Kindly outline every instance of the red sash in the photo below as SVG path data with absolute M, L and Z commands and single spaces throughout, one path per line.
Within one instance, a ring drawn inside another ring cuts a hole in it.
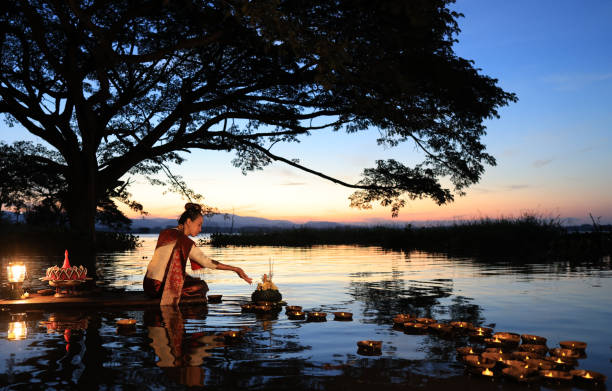
M 185 278 L 185 271 L 187 259 L 192 247 L 195 243 L 182 232 L 175 229 L 168 229 L 161 232 L 159 236 L 156 248 L 175 242 L 166 270 L 165 276 L 162 285 L 164 286 L 162 295 L 160 305 L 177 305 L 180 299 Z M 191 262 L 192 269 L 196 270 L 194 266 L 201 267 L 195 263 Z

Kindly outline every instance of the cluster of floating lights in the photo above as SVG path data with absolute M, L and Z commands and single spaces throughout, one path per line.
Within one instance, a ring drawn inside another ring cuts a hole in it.
M 458 357 L 466 364 L 467 372 L 480 376 L 495 378 L 501 375 L 522 383 L 541 381 L 551 384 L 568 384 L 572 382 L 582 385 L 599 386 L 605 384 L 606 376 L 595 371 L 576 369 L 578 359 L 586 357 L 586 343 L 579 341 L 561 341 L 559 347 L 550 349 L 546 346 L 547 338 L 535 335 L 500 332 L 494 333 L 492 328 L 476 326 L 468 322 L 456 321 L 448 323 L 440 323 L 430 318 L 418 318 L 411 314 L 398 314 L 393 318 L 394 328 L 402 330 L 406 333 L 413 334 L 434 333 L 447 338 L 462 338 L 466 336 L 473 345 L 457 348 Z

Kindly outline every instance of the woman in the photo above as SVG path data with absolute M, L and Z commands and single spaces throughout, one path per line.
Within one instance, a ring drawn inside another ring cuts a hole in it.
M 198 278 L 192 277 L 186 274 L 186 267 L 187 259 L 190 260 L 192 271 L 205 267 L 213 269 L 236 271 L 237 275 L 250 284 L 252 280 L 241 268 L 223 264 L 213 260 L 202 253 L 202 252 L 188 236 L 195 236 L 200 233 L 203 220 L 201 205 L 188 202 L 185 206 L 185 210 L 178 220 L 179 225 L 175 228 L 163 230 L 159 235 L 155 251 L 147 269 L 143 284 L 144 291 L 148 296 L 156 298 L 161 297 L 160 305 L 177 305 L 181 297 L 205 297 L 208 290 L 207 284 Z

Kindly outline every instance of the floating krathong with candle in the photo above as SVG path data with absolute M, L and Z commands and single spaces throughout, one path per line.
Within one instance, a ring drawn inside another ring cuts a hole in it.
M 462 347 L 456 348 L 457 353 L 461 356 L 472 355 L 477 355 L 481 353 L 481 349 L 479 349 L 475 347 L 469 346 L 464 346 L 466 347 Z
M 554 365 L 549 361 L 543 359 L 531 358 L 525 360 L 526 365 L 530 368 L 532 368 L 540 370 L 549 370 L 553 369 Z
M 307 313 L 307 321 L 312 322 L 322 322 L 326 321 L 326 317 L 327 313 L 318 311 L 312 311 Z
M 272 282 L 273 270 L 273 264 L 271 260 L 269 262 L 269 274 L 264 274 L 262 277 L 262 282 L 258 284 L 256 289 L 251 296 L 251 300 L 255 302 L 261 301 L 272 302 L 280 302 L 282 299 L 282 295 L 279 291 L 276 285 Z
M 565 384 L 571 382 L 574 376 L 568 372 L 564 371 L 554 370 L 541 370 L 539 372 L 540 378 L 550 383 L 557 384 Z
M 222 332 L 218 334 L 217 335 L 222 338 L 223 338 L 226 343 L 234 343 L 242 341 L 243 337 L 243 332 L 239 331 L 231 330 L 227 330 L 229 331 Z
M 487 352 L 483 352 L 481 355 L 482 358 L 500 362 L 502 362 L 505 360 L 510 360 L 511 358 L 511 354 L 509 353 L 503 353 Z
M 285 307 L 286 313 L 298 311 L 302 311 L 302 306 L 297 306 L 293 305 L 295 306 L 287 306 Z
M 580 352 L 572 349 L 558 348 L 554 348 L 549 351 L 549 352 L 551 356 L 553 356 L 572 359 L 578 359 L 584 357 L 584 352 Z
M 433 323 L 428 325 L 428 330 L 429 330 L 434 333 L 439 334 L 447 335 L 452 333 L 453 332 L 453 328 L 451 325 L 443 323 Z
M 394 325 L 401 327 L 403 327 L 403 324 L 407 322 L 413 321 L 417 317 L 412 314 L 397 314 L 393 319 Z
M 492 338 L 495 339 L 499 340 L 503 346 L 512 347 L 517 347 L 521 339 L 520 335 L 515 333 L 507 332 L 498 332 L 494 334 L 493 334 Z
M 542 356 L 546 355 L 547 351 L 548 353 L 548 349 L 545 345 L 535 344 L 523 344 L 519 346 L 519 350 L 525 352 L 531 353 L 535 355 Z
M 576 370 L 571 370 L 568 372 L 572 375 L 575 382 L 581 385 L 590 386 L 603 386 L 608 378 L 605 375 L 598 372 L 587 370 L 581 369 Z
M 465 332 L 473 331 L 474 327 L 472 323 L 463 321 L 451 321 L 450 324 L 454 329 Z
M 421 334 L 427 332 L 428 326 L 428 325 L 424 323 L 412 322 L 408 322 L 404 323 L 404 332 L 408 334 Z
M 535 335 L 529 334 L 521 334 L 522 343 L 524 344 L 541 345 L 546 345 L 547 339 L 547 338 Z
M 539 376 L 538 370 L 531 368 L 520 367 L 514 366 L 509 366 L 509 367 L 502 369 L 502 374 L 505 376 L 521 383 L 530 383 L 539 380 Z
M 300 310 L 301 311 L 290 311 L 286 313 L 287 317 L 291 320 L 300 320 L 305 319 L 305 314 L 304 312 Z
M 587 346 L 587 342 L 577 341 L 562 341 L 558 344 L 562 347 L 561 348 L 574 350 L 576 351 L 580 351 L 584 352 Z
M 339 321 L 351 321 L 353 317 L 353 314 L 349 312 L 334 312 L 334 320 Z
M 368 340 L 357 341 L 358 350 L 358 354 L 365 355 L 381 355 L 382 353 L 381 348 L 382 350 L 382 341 Z
M 436 320 L 432 318 L 422 317 L 414 319 L 415 322 L 428 325 L 429 324 L 437 323 L 436 322 Z
M 545 360 L 551 362 L 552 366 L 552 369 L 566 371 L 574 368 L 577 364 L 577 360 L 575 359 L 564 357 L 548 356 L 550 357 L 545 357 Z
M 512 358 L 518 360 L 524 361 L 531 358 L 537 358 L 542 359 L 545 357 L 542 355 L 540 355 L 536 353 L 530 352 L 520 351 L 516 351 L 511 353 Z

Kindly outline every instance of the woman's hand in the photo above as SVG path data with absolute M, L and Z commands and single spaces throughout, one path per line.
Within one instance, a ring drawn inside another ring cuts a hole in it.
M 252 280 L 241 268 L 237 267 L 236 266 L 235 271 L 238 275 L 241 278 L 245 281 L 250 284 L 252 283 Z

